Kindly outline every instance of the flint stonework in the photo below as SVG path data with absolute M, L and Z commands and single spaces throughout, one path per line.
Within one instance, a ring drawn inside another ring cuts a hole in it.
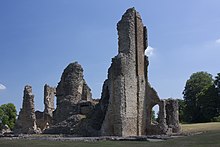
M 54 122 L 55 124 L 61 122 L 65 120 L 69 117 L 74 114 L 78 114 L 77 104 L 82 100 L 91 100 L 92 98 L 91 90 L 86 83 L 83 77 L 83 69 L 79 63 L 75 62 L 70 64 L 69 64 L 64 71 L 61 77 L 61 80 L 58 84 L 57 88 L 56 89 L 57 103 L 57 107 L 54 113 Z
M 118 35 L 118 53 L 112 60 L 111 66 L 108 70 L 108 75 L 102 87 L 101 99 L 97 100 L 92 99 L 92 95 L 91 90 L 84 79 L 82 66 L 78 62 L 71 63 L 65 68 L 62 74 L 61 79 L 56 89 L 47 85 L 44 88 L 44 101 L 45 107 L 44 112 L 37 111 L 34 114 L 34 104 L 31 86 L 25 86 L 23 106 L 19 115 L 17 123 L 17 128 L 20 132 L 25 133 L 35 132 L 38 126 L 45 134 L 70 134 L 76 136 L 131 136 L 154 135 L 178 133 L 180 132 L 180 128 L 178 114 L 178 104 L 177 100 L 167 99 L 169 100 L 160 99 L 155 89 L 150 84 L 148 80 L 148 67 L 149 63 L 148 58 L 145 54 L 148 44 L 147 28 L 143 24 L 140 14 L 133 8 L 131 8 L 126 11 L 117 25 Z M 155 105 L 159 105 L 158 122 L 154 122 L 151 120 L 152 116 L 152 109 Z M 56 108 L 54 108 L 54 98 L 55 94 L 57 98 Z M 36 116 L 37 117 L 37 127 L 36 125 Z
M 118 51 L 118 55 L 112 59 L 112 64 L 108 71 L 108 83 L 109 103 L 104 120 L 102 126 L 101 131 L 101 135 L 114 136 L 137 136 L 149 134 L 166 134 L 174 132 L 176 133 L 179 131 L 178 126 L 177 111 L 176 106 L 174 106 L 174 102 L 167 106 L 175 109 L 168 109 L 173 112 L 166 111 L 166 104 L 166 100 L 162 100 L 158 97 L 157 93 L 150 85 L 148 81 L 148 66 L 149 62 L 147 56 L 145 56 L 145 51 L 148 45 L 147 40 L 147 30 L 143 23 L 140 14 L 133 8 L 131 8 L 126 11 L 121 20 L 117 23 L 118 37 L 118 42 L 119 46 Z M 159 105 L 159 121 L 157 125 L 153 125 L 151 122 L 151 114 L 153 106 L 157 104 Z M 170 115 L 169 119 L 166 117 Z M 106 94 L 106 91 L 102 92 Z M 170 121 L 167 123 L 168 119 Z
M 34 104 L 34 95 L 32 93 L 32 87 L 28 85 L 24 87 L 24 93 L 23 100 L 22 109 L 20 110 L 18 118 L 16 122 L 14 132 L 17 133 L 21 133 L 30 134 L 37 133 L 38 131 L 36 123 L 36 118 Z

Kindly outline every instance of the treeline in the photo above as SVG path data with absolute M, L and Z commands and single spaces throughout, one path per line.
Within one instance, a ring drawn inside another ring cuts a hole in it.
M 185 87 L 183 93 L 183 100 L 178 99 L 179 103 L 179 116 L 180 122 L 193 123 L 205 122 L 216 121 L 220 121 L 220 73 L 219 73 L 214 77 L 210 74 L 206 72 L 196 72 L 198 73 L 193 73 L 190 77 L 186 82 Z

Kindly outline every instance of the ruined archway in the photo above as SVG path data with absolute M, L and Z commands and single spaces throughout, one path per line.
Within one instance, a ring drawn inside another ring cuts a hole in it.
M 158 119 L 159 110 L 159 106 L 160 105 L 156 104 L 151 108 L 151 117 L 150 115 L 151 119 L 151 125 L 157 125 L 158 123 L 159 117 Z

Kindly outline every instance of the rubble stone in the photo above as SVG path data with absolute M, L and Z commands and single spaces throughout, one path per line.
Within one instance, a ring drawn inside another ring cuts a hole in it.
M 57 88 L 56 89 L 57 103 L 57 107 L 54 113 L 54 122 L 55 124 L 63 121 L 72 115 L 77 114 L 78 114 L 77 103 L 82 100 L 91 100 L 92 98 L 91 90 L 86 83 L 83 77 L 83 69 L 80 64 L 79 64 L 76 62 L 72 63 L 71 63 L 67 66 L 62 75 L 61 80 L 58 84 Z
M 79 63 L 75 62 L 69 64 L 64 71 L 61 77 L 61 81 L 59 82 L 57 87 L 56 89 L 57 103 L 57 107 L 53 114 L 53 124 L 50 128 L 45 130 L 44 133 L 53 133 L 74 134 L 82 136 L 91 136 L 88 128 L 90 126 L 91 122 L 92 114 L 94 113 L 97 102 L 92 99 L 91 89 L 88 86 L 85 81 L 83 77 L 83 69 Z M 86 130 L 84 129 L 87 128 Z M 86 131 L 81 131 L 84 130 Z
M 14 132 L 16 133 L 20 133 L 29 134 L 37 133 L 40 131 L 37 128 L 36 122 L 36 118 L 34 104 L 34 95 L 32 93 L 32 87 L 28 85 L 26 85 L 24 89 L 23 103 L 22 108 L 19 113 L 18 119 L 17 120 L 15 126 Z

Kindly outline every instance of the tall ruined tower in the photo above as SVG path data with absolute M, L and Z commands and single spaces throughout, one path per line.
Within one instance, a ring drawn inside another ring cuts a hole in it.
M 108 78 L 103 86 L 102 99 L 108 100 L 108 106 L 104 108 L 105 116 L 101 129 L 101 135 L 112 136 L 137 136 L 149 134 L 159 134 L 178 133 L 180 129 L 178 117 L 178 102 L 175 100 L 161 100 L 154 89 L 150 85 L 148 81 L 148 58 L 144 55 L 148 45 L 147 38 L 147 29 L 143 24 L 139 13 L 134 8 L 130 8 L 125 13 L 117 24 L 118 36 L 118 55 L 112 59 L 112 63 L 108 73 Z M 154 124 L 151 119 L 153 106 L 158 104 L 159 107 L 158 123 Z
M 32 93 L 32 87 L 28 85 L 26 85 L 24 89 L 24 93 L 23 100 L 22 108 L 19 113 L 18 119 L 16 120 L 15 129 L 14 127 L 14 132 L 17 134 L 21 133 L 30 134 L 37 133 L 36 117 L 35 113 L 34 102 L 34 95 Z
M 47 115 L 51 117 L 52 119 L 53 115 L 53 111 L 55 110 L 54 105 L 54 99 L 56 91 L 56 88 L 54 87 L 50 87 L 49 85 L 45 84 L 44 87 L 44 103 L 45 107 L 44 111 L 44 115 Z
M 86 82 L 83 76 L 83 69 L 81 65 L 77 62 L 73 62 L 75 63 L 70 63 L 64 70 L 62 74 L 61 79 L 56 89 L 57 103 L 57 107 L 55 111 L 53 113 L 53 123 L 55 124 L 61 122 L 65 120 L 72 115 L 78 113 L 77 108 L 77 102 L 78 104 L 81 100 L 90 101 L 92 97 L 91 90 L 86 83 Z
M 117 27 L 119 39 L 118 42 L 119 49 L 118 50 L 118 55 L 112 59 L 112 63 L 109 69 L 108 74 L 107 85 L 108 83 L 107 89 L 109 92 L 109 103 L 105 118 L 102 126 L 101 133 L 103 135 L 129 136 L 136 135 L 144 135 L 145 133 L 146 122 L 145 101 L 145 90 L 147 79 L 147 58 L 144 53 L 147 47 L 147 32 L 146 27 L 144 27 L 140 16 L 138 12 L 133 8 L 129 8 L 122 17 L 122 19 L 118 22 Z

